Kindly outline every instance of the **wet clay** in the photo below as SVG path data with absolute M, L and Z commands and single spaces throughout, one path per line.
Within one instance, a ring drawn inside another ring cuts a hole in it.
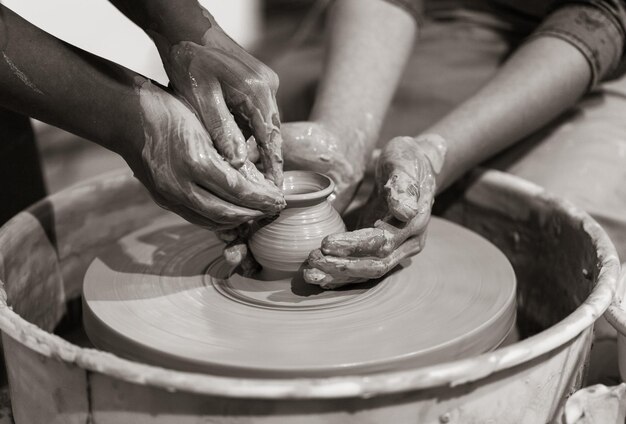
M 347 134 L 339 134 L 326 124 L 314 122 L 296 122 L 283 124 L 281 130 L 283 137 L 283 152 L 286 170 L 308 170 L 317 172 L 327 175 L 332 178 L 336 186 L 335 191 L 330 199 L 336 209 L 342 211 L 347 207 L 356 189 L 363 178 L 368 157 L 371 150 L 367 144 L 365 135 L 367 131 L 356 129 Z
M 248 156 L 246 140 L 240 128 L 241 124 L 254 135 L 258 145 L 260 155 L 267 177 L 280 186 L 282 182 L 282 162 L 280 120 L 275 98 L 278 80 L 272 70 L 246 52 L 229 37 L 216 24 L 207 30 L 200 44 L 189 41 L 182 41 L 171 47 L 164 58 L 164 64 L 173 87 L 197 112 L 219 151 L 234 167 L 239 168 L 245 163 Z
M 403 259 L 421 252 L 426 240 L 426 232 L 436 188 L 436 176 L 442 167 L 446 152 L 446 143 L 440 136 L 429 134 L 414 138 L 409 137 L 398 137 L 391 140 L 380 155 L 376 172 L 376 189 L 362 212 L 358 230 L 347 233 L 331 235 L 323 240 L 321 248 L 312 252 L 308 261 L 309 268 L 304 270 L 304 277 L 307 282 L 326 288 L 336 288 L 348 284 L 381 277 L 390 271 Z
M 272 183 L 264 178 L 252 163 L 246 160 L 238 170 L 226 163 L 215 148 L 207 132 L 195 115 L 183 102 L 145 80 L 137 80 L 137 88 L 142 114 L 145 140 L 142 152 L 145 169 L 144 175 L 137 175 L 150 190 L 157 203 L 206 228 L 217 229 L 232 227 L 267 214 L 275 214 L 285 206 L 282 192 Z
M 116 241 L 93 261 L 86 274 L 84 288 L 85 327 L 90 338 L 97 347 L 144 362 L 176 369 L 232 376 L 286 377 L 309 376 L 333 376 L 421 366 L 474 355 L 493 349 L 505 338 L 515 322 L 515 275 L 505 256 L 483 238 L 452 223 L 436 218 L 431 224 L 431 239 L 427 248 L 383 280 L 336 291 L 325 291 L 305 283 L 298 277 L 282 279 L 262 273 L 250 278 L 234 273 L 221 256 L 224 244 L 210 232 L 200 230 L 171 215 L 154 222 Z
M 20 70 L 6 54 L 5 52 L 2 52 L 2 55 L 5 62 L 10 68 L 13 74 L 26 86 L 33 91 L 38 94 L 44 94 L 31 80 L 24 72 Z
M 613 387 L 607 387 L 603 385 L 596 385 L 582 389 L 575 393 L 568 399 L 564 410 L 563 419 L 563 424 L 618 424 L 626 422 L 626 382 Z

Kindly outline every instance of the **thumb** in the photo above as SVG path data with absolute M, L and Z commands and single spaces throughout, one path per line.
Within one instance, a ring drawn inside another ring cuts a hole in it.
M 407 222 L 415 217 L 421 210 L 430 208 L 434 199 L 436 184 L 435 177 L 441 169 L 446 151 L 445 141 L 439 136 L 430 134 L 415 138 L 405 137 L 397 137 L 391 140 L 383 150 L 379 159 L 378 181 L 387 181 L 383 187 L 390 213 L 397 219 L 403 222 Z
M 420 187 L 418 182 L 404 171 L 398 168 L 394 167 L 391 171 L 389 178 L 384 186 L 385 196 L 390 213 L 397 219 L 403 222 L 407 222 L 414 218 L 418 212 L 418 206 L 420 195 Z

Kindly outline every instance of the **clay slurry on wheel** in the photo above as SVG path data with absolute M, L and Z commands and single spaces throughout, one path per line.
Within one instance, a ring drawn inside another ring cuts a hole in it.
M 351 286 L 335 291 L 325 291 L 294 278 L 275 281 L 261 274 L 250 279 L 233 273 L 222 259 L 223 244 L 211 233 L 189 224 L 174 216 L 167 216 L 123 237 L 107 248 L 91 263 L 84 280 L 85 327 L 92 342 L 98 347 L 135 360 L 170 368 L 223 375 L 264 377 L 333 376 L 421 366 L 478 354 L 496 348 L 515 323 L 515 275 L 506 257 L 485 239 L 460 226 L 434 217 L 429 227 L 429 239 L 425 249 L 382 280 Z

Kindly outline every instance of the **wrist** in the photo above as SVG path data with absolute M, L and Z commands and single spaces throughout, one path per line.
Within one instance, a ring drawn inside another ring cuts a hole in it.
M 328 132 L 334 135 L 337 141 L 337 149 L 347 157 L 348 156 L 356 169 L 364 170 L 375 146 L 377 136 L 368 127 L 368 125 L 346 125 L 346 121 L 340 121 L 336 119 L 329 119 L 322 118 L 312 121 L 323 128 Z
M 124 94 L 118 105 L 118 109 L 120 116 L 120 120 L 119 125 L 115 125 L 116 132 L 111 135 L 107 148 L 120 155 L 132 167 L 142 161 L 142 151 L 145 144 L 145 129 L 146 111 L 142 108 L 140 98 L 140 91 L 144 84 L 151 84 L 149 79 L 136 75 Z
M 189 42 L 204 46 L 208 35 L 218 36 L 224 32 L 219 26 L 212 15 L 197 2 L 196 0 L 183 2 L 148 2 L 147 14 L 149 23 L 141 26 L 153 41 L 164 61 L 169 60 L 170 50 L 181 42 Z
M 444 167 L 445 160 L 448 149 L 448 143 L 441 135 L 434 133 L 425 133 L 427 134 L 422 134 L 414 138 L 414 142 L 417 144 L 419 152 L 427 158 L 431 166 L 435 179 L 437 187 L 439 187 L 442 178 L 441 174 Z

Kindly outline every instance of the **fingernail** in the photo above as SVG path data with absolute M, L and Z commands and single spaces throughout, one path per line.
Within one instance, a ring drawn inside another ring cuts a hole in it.
M 325 283 L 329 283 L 332 278 L 324 272 L 316 268 L 305 268 L 303 271 L 303 278 L 306 283 L 317 285 L 321 285 Z

